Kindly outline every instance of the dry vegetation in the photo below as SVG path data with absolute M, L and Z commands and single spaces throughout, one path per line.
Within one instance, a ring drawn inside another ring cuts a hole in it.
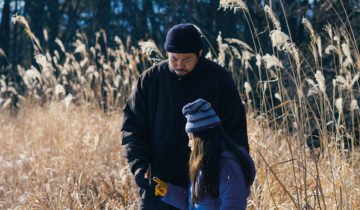
M 350 156 L 347 154 L 334 143 L 330 144 L 325 150 L 313 152 L 307 147 L 301 144 L 298 138 L 284 135 L 283 131 L 279 131 L 275 132 L 270 129 L 263 129 L 262 120 L 258 119 L 254 121 L 249 119 L 249 143 L 252 151 L 251 154 L 255 161 L 257 172 L 257 176 L 254 184 L 251 189 L 251 196 L 248 205 L 249 209 L 360 209 L 360 179 L 359 175 L 360 169 L 360 154 L 359 150 L 354 151 Z
M 242 1 L 220 0 L 220 8 L 244 12 L 253 39 L 251 44 L 234 38 L 223 39 L 220 33 L 217 42 L 217 52 L 212 44 L 206 57 L 216 61 L 231 71 L 246 104 L 248 112 L 248 129 L 251 154 L 257 165 L 257 175 L 248 204 L 249 209 L 360 209 L 360 153 L 357 145 L 359 138 L 360 55 L 351 27 L 326 25 L 321 33 L 315 32 L 307 18 L 302 21 L 309 34 L 308 48 L 300 50 L 282 28 L 270 6 L 265 6 L 272 52 L 263 52 L 258 35 L 246 6 Z M 125 45 L 116 37 L 117 48 L 106 47 L 105 31 L 98 32 L 96 46 L 89 46 L 85 35 L 79 33 L 73 49 L 65 49 L 60 40 L 55 40 L 62 50 L 51 53 L 42 48 L 24 18 L 17 16 L 12 20 L 23 24 L 32 42 L 39 69 L 33 66 L 27 68 L 17 66 L 25 91 L 20 95 L 18 85 L 0 76 L 0 208 L 50 208 L 54 209 L 73 208 L 109 208 L 130 209 L 134 207 L 137 196 L 137 189 L 121 152 L 121 108 L 142 68 L 164 58 L 154 42 L 140 42 L 141 49 L 130 45 L 130 38 Z M 101 38 L 105 44 L 105 49 L 98 43 Z
M 1 114 L 0 129 L 0 165 L 0 209 L 44 208 L 59 209 L 69 208 L 94 209 L 103 208 L 134 209 L 134 205 L 137 198 L 137 188 L 121 152 L 121 139 L 120 134 L 121 112 L 114 112 L 105 114 L 100 110 L 94 109 L 85 105 L 79 106 L 72 104 L 67 108 L 63 102 L 55 102 L 43 107 L 29 105 L 27 109 L 22 109 L 16 118 L 5 113 Z M 316 159 L 312 158 L 310 151 L 299 143 L 296 138 L 286 138 L 282 133 L 263 128 L 261 119 L 254 120 L 253 116 L 248 116 L 249 142 L 257 168 L 257 177 L 252 189 L 248 205 L 249 209 L 293 209 L 297 206 L 305 206 L 308 201 L 308 207 L 334 209 L 358 209 L 360 205 L 360 179 L 358 174 L 360 173 L 359 153 L 353 154 L 353 160 L 347 160 L 341 150 L 331 147 L 321 156 Z
M 121 140 L 120 136 L 121 116 L 120 111 L 105 115 L 101 110 L 91 109 L 86 106 L 76 106 L 72 104 L 67 108 L 65 104 L 55 102 L 44 107 L 30 106 L 26 109 L 21 110 L 16 119 L 6 114 L 1 114 L 0 145 L 0 209 L 31 208 L 71 209 L 86 208 L 98 209 L 106 207 L 113 208 L 127 208 L 133 206 L 137 190 L 124 158 L 121 152 Z

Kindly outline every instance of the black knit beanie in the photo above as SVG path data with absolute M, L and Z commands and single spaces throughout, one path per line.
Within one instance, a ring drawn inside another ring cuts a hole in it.
M 201 39 L 200 34 L 196 28 L 191 24 L 179 24 L 174 26 L 169 30 L 167 34 L 166 39 L 164 46 L 166 51 L 168 52 L 177 53 L 198 53 L 203 47 Z

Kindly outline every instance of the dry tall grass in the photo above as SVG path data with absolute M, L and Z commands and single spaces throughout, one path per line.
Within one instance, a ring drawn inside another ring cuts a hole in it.
M 251 189 L 251 197 L 248 204 L 248 209 L 360 209 L 360 153 L 359 149 L 352 153 L 351 160 L 345 152 L 334 143 L 330 144 L 324 151 L 312 151 L 300 142 L 298 138 L 286 135 L 284 130 L 275 131 L 271 129 L 265 129 L 260 125 L 264 123 L 262 118 L 258 118 L 254 121 L 249 118 L 249 142 L 251 149 L 251 155 L 255 160 L 257 172 L 257 176 L 254 184 Z
M 359 156 L 360 127 L 358 102 L 360 99 L 359 84 L 360 66 L 360 56 L 350 22 L 338 28 L 328 25 L 324 27 L 326 34 L 321 36 L 315 32 L 310 22 L 305 17 L 302 21 L 309 34 L 310 40 L 308 48 L 300 50 L 292 40 L 290 36 L 283 32 L 276 16 L 270 6 L 264 5 L 264 12 L 272 24 L 268 23 L 269 37 L 273 48 L 272 52 L 264 52 L 258 39 L 257 30 L 253 25 L 249 24 L 249 29 L 253 36 L 253 49 L 243 49 L 241 63 L 246 74 L 253 71 L 258 78 L 257 84 L 244 83 L 247 103 L 248 108 L 260 112 L 259 118 L 263 128 L 271 128 L 272 134 L 268 134 L 268 130 L 258 133 L 255 140 L 251 138 L 255 151 L 253 155 L 258 161 L 257 167 L 260 172 L 257 178 L 261 183 L 256 183 L 252 191 L 253 207 L 257 209 L 277 208 L 286 209 L 359 209 Z M 231 61 L 237 53 L 232 47 L 229 52 L 226 45 L 221 44 L 222 51 L 228 53 Z M 233 1 L 221 1 L 220 8 L 237 10 L 231 7 Z M 252 23 L 251 16 L 244 10 L 248 23 Z M 248 65 L 251 59 L 256 60 L 256 66 Z M 259 103 L 255 105 L 254 95 L 259 98 Z M 262 143 L 271 140 L 272 144 Z M 233 72 L 235 76 L 240 72 Z
M 225 39 L 219 34 L 217 41 L 218 55 L 212 45 L 207 57 L 223 65 L 232 72 L 235 81 L 247 104 L 249 142 L 258 172 L 249 200 L 248 209 L 360 209 L 360 154 L 358 146 L 360 127 L 359 99 L 360 57 L 355 38 L 346 24 L 339 29 L 331 25 L 324 26 L 325 33 L 316 33 L 307 19 L 302 21 L 309 33 L 310 41 L 307 49 L 300 50 L 287 34 L 283 32 L 276 15 L 269 6 L 264 5 L 264 11 L 268 18 L 269 42 L 272 46 L 272 52 L 265 52 L 261 47 L 258 35 L 246 6 L 242 1 L 220 1 L 220 7 L 244 13 L 253 38 L 251 44 L 232 38 Z M 141 48 L 146 55 L 140 54 L 140 49 L 123 43 L 117 38 L 118 47 L 101 49 L 98 39 L 104 37 L 105 31 L 98 32 L 96 46 L 87 46 L 85 34 L 79 34 L 73 51 L 65 49 L 60 40 L 55 40 L 62 50 L 51 56 L 47 49 L 43 50 L 24 19 L 17 17 L 13 21 L 20 21 L 26 28 L 26 32 L 32 40 L 36 54 L 35 58 L 40 67 L 18 68 L 26 88 L 24 96 L 18 93 L 13 83 L 6 83 L 4 76 L 0 77 L 0 208 L 98 208 L 102 207 L 117 208 L 132 208 L 135 204 L 137 190 L 121 153 L 120 124 L 121 114 L 119 110 L 140 72 L 139 68 L 144 67 L 152 61 L 157 61 L 163 58 L 154 42 L 140 42 Z M 19 98 L 15 105 L 21 108 L 16 118 L 5 111 Z M 106 115 L 102 111 L 105 106 L 109 111 Z M 241 63 L 240 67 L 235 65 L 236 59 Z M 254 74 L 255 80 L 250 80 L 250 74 Z
M 105 114 L 101 111 L 89 107 L 85 105 L 79 106 L 71 104 L 67 109 L 65 103 L 55 102 L 42 108 L 38 106 L 31 106 L 21 111 L 16 118 L 2 112 L 0 118 L 0 184 L 0 209 L 44 208 L 59 209 L 71 208 L 90 209 L 106 208 L 117 209 L 134 209 L 137 197 L 137 188 L 131 175 L 121 151 L 121 141 L 120 132 L 121 112 L 116 112 Z M 248 129 L 251 154 L 255 161 L 257 170 L 257 177 L 252 188 L 248 204 L 248 209 L 293 209 L 300 203 L 308 209 L 345 209 L 360 209 L 360 203 L 360 166 L 358 152 L 354 162 L 345 159 L 341 151 L 331 147 L 332 157 L 320 156 L 315 160 L 309 150 L 300 145 L 296 138 L 287 138 L 283 133 L 265 129 L 261 126 L 263 122 L 261 118 L 254 120 L 253 116 L 248 116 Z
M 49 209 L 93 209 L 106 208 L 131 209 L 135 202 L 137 191 L 134 182 L 121 151 L 121 135 L 120 131 L 121 121 L 121 112 L 114 112 L 106 115 L 100 110 L 91 109 L 87 106 L 76 106 L 72 104 L 67 108 L 65 104 L 56 102 L 43 107 L 29 105 L 26 109 L 21 110 L 16 118 L 4 113 L 0 116 L 0 209 L 28 209 L 33 208 L 40 209 L 44 208 Z
M 104 30 L 101 30 L 95 34 L 96 36 L 95 46 L 90 46 L 87 37 L 84 33 L 77 33 L 77 39 L 72 45 L 71 49 L 66 49 L 60 39 L 53 41 L 58 45 L 59 49 L 51 53 L 43 42 L 44 49 L 32 32 L 30 26 L 25 18 L 21 16 L 15 15 L 12 19 L 13 23 L 20 23 L 24 28 L 27 35 L 32 41 L 36 62 L 39 67 L 31 66 L 25 68 L 19 65 L 16 67 L 21 80 L 15 82 L 5 82 L 9 80 L 2 74 L 0 78 L 0 108 L 6 109 L 12 106 L 19 108 L 23 107 L 24 103 L 28 104 L 29 101 L 33 103 L 45 103 L 54 100 L 61 99 L 70 94 L 76 102 L 86 101 L 107 110 L 114 110 L 119 108 L 123 105 L 125 98 L 131 90 L 132 86 L 143 69 L 155 60 L 150 57 L 152 51 L 145 51 L 151 47 L 151 41 L 146 42 L 142 42 L 144 46 L 140 49 L 130 45 L 131 41 L 129 36 L 125 45 L 117 35 L 113 41 L 117 47 L 110 48 L 107 44 L 106 34 Z M 16 88 L 22 86 L 24 90 L 20 93 Z M 47 34 L 46 29 L 43 34 Z M 7 68 L 12 69 L 9 65 Z

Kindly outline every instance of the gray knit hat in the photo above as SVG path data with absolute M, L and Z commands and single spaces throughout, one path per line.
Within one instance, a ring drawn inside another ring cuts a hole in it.
M 220 119 L 212 108 L 210 103 L 205 100 L 200 98 L 193 102 L 187 104 L 183 107 L 182 112 L 185 117 L 186 117 L 187 121 L 185 128 L 186 133 L 200 131 L 214 127 L 221 124 L 221 123 Z

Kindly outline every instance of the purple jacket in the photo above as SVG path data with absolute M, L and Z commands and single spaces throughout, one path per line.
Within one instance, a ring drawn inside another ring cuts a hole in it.
M 222 156 L 222 160 L 220 165 L 221 169 L 220 170 L 219 197 L 214 199 L 209 196 L 205 196 L 203 200 L 197 203 L 192 208 L 190 199 L 191 197 L 191 185 L 188 190 L 168 183 L 168 189 L 166 195 L 161 199 L 166 203 L 176 207 L 183 210 L 188 209 L 194 209 L 198 210 L 207 209 L 205 210 L 219 209 L 223 210 L 228 209 L 245 209 L 247 205 L 247 198 L 250 194 L 250 188 L 246 186 L 243 175 L 242 171 L 241 166 L 231 152 L 227 151 L 224 151 L 221 156 Z M 253 161 L 247 151 L 244 147 L 239 147 L 240 151 L 245 154 L 247 158 L 250 163 L 252 169 L 251 174 L 253 180 L 255 177 L 255 169 Z

